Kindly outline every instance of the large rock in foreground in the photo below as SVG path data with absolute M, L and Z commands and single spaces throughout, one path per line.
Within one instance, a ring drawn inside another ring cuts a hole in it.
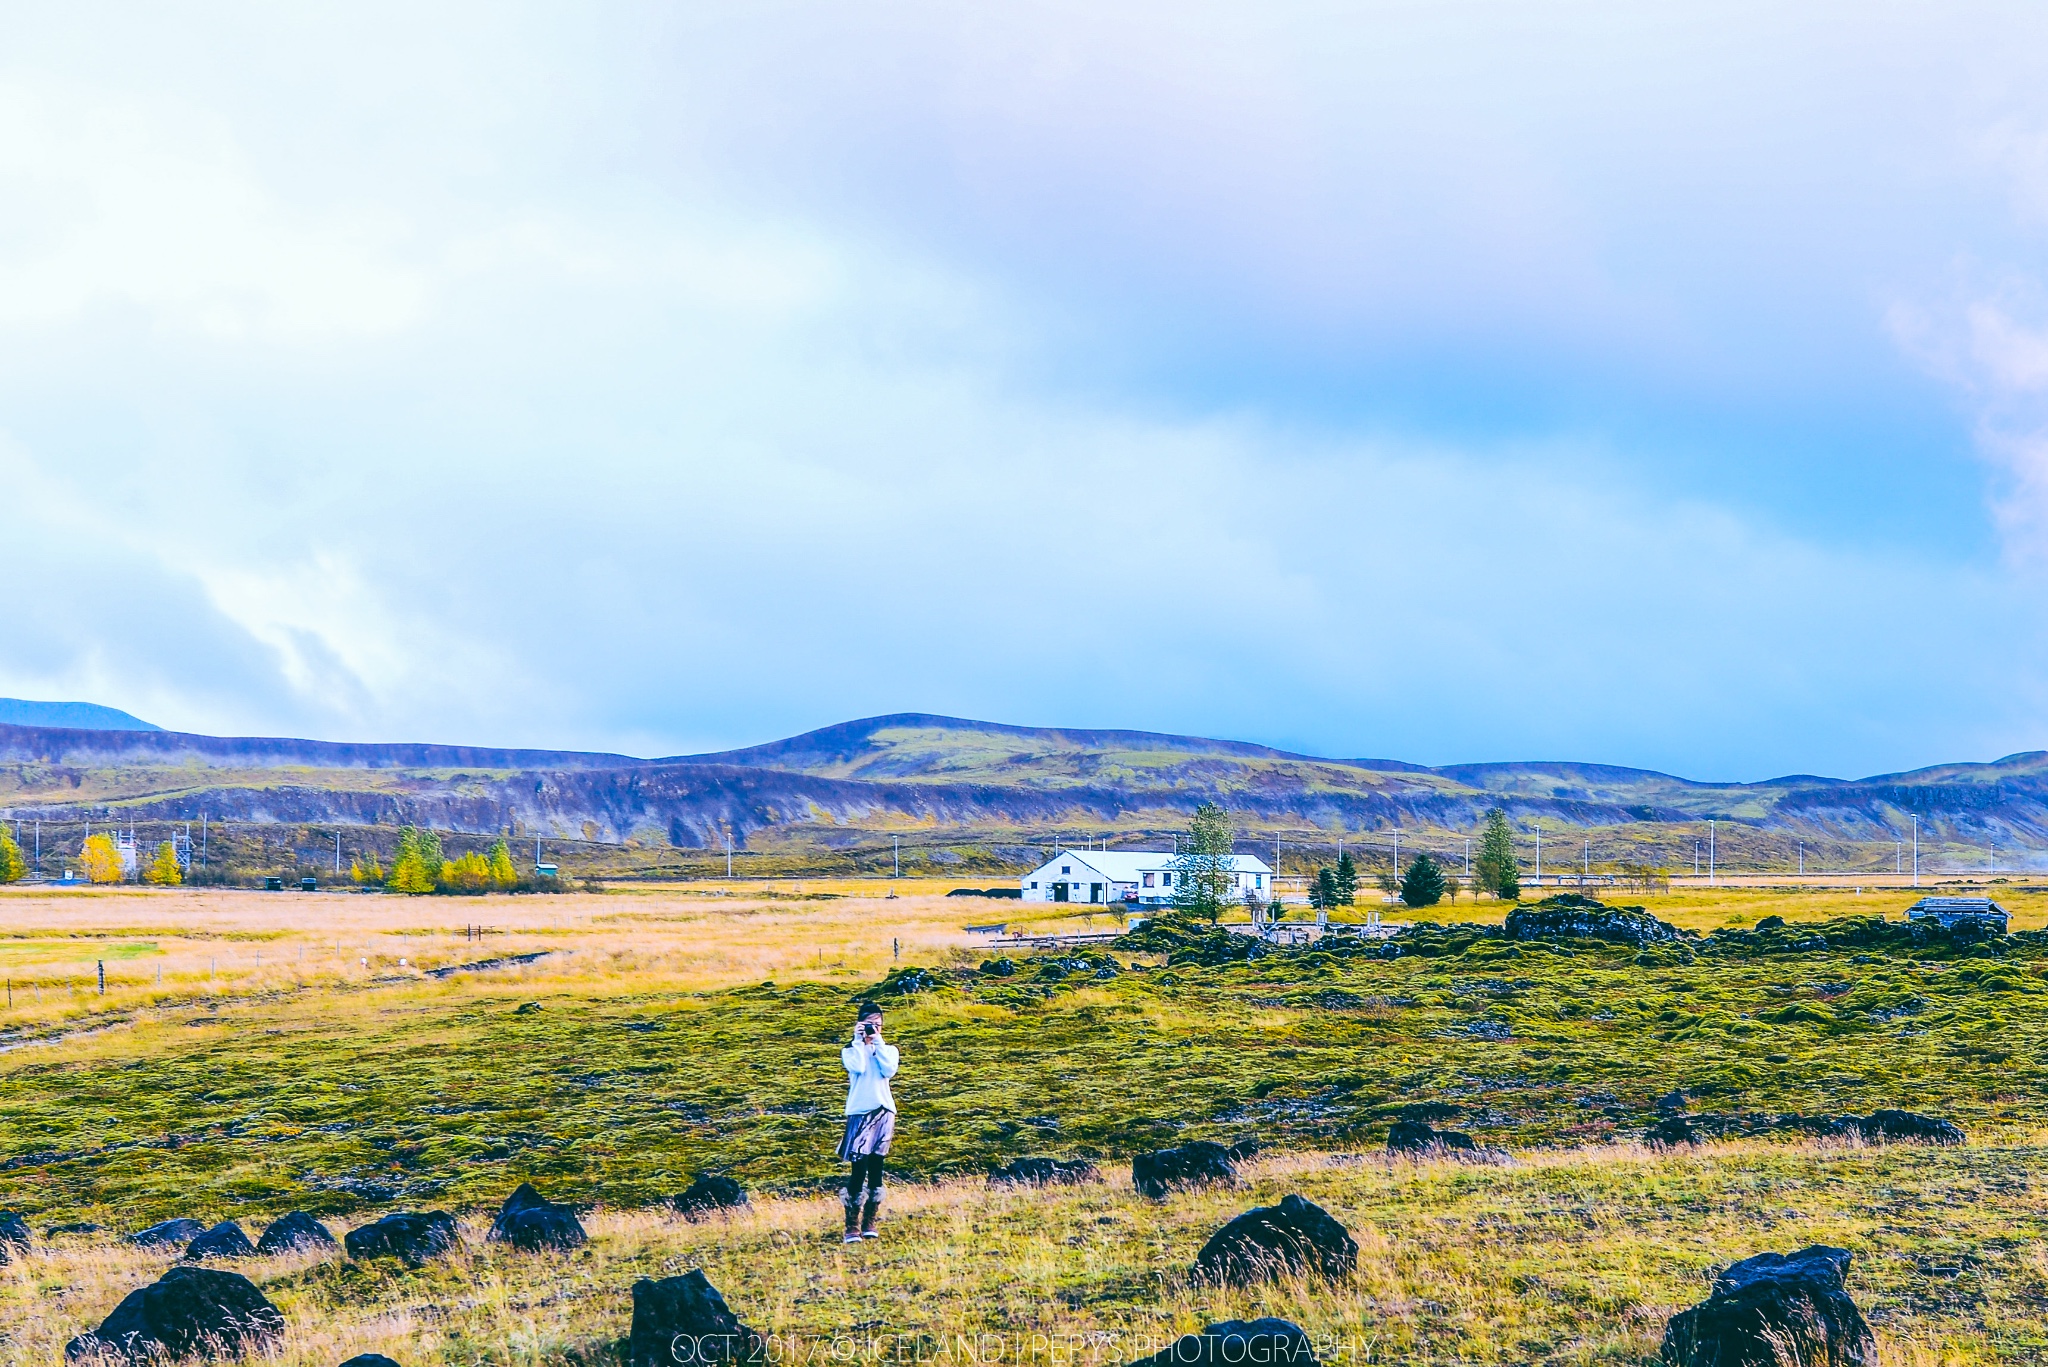
M 1708 1301 L 1671 1317 L 1662 1343 L 1661 1360 L 1669 1367 L 1773 1367 L 1780 1363 L 1798 1363 L 1802 1367 L 1876 1367 L 1879 1358 L 1873 1334 L 1844 1287 L 1844 1277 L 1852 1256 L 1846 1249 L 1812 1245 L 1788 1256 L 1769 1252 L 1735 1263 L 1715 1279 Z
M 989 1185 L 1038 1186 L 1090 1183 L 1099 1180 L 1099 1172 L 1095 1164 L 1084 1160 L 1065 1160 L 1047 1157 L 1029 1156 L 1015 1159 L 992 1170 L 988 1178 Z
M 1185 1335 L 1158 1353 L 1134 1363 L 1130 1367 L 1318 1367 L 1313 1346 L 1304 1331 L 1289 1321 L 1270 1317 L 1250 1321 L 1232 1320 L 1209 1325 L 1199 1334 Z
M 31 1229 L 23 1218 L 13 1211 L 0 1211 L 0 1265 L 3 1265 L 30 1248 L 33 1238 Z
M 401 1367 L 396 1361 L 384 1355 L 376 1353 L 362 1353 L 346 1360 L 338 1367 Z
M 1479 1146 L 1470 1136 L 1461 1132 L 1437 1129 L 1426 1122 L 1418 1120 L 1401 1120 L 1391 1127 L 1387 1143 L 1388 1151 L 1392 1153 L 1418 1155 L 1439 1154 L 1448 1151 L 1476 1152 Z
M 227 1271 L 181 1265 L 169 1269 L 159 1281 L 128 1294 L 95 1332 L 70 1340 L 65 1349 L 66 1358 L 117 1357 L 140 1363 L 198 1355 L 210 1358 L 267 1347 L 282 1337 L 284 1317 L 245 1276 Z
M 1964 1131 L 1952 1122 L 1896 1109 L 1881 1109 L 1852 1122 L 1867 1142 L 1912 1141 L 1946 1145 L 1962 1145 L 1967 1141 Z
M 1138 1155 L 1133 1161 L 1132 1178 L 1134 1186 L 1143 1194 L 1154 1199 L 1161 1199 L 1174 1189 L 1235 1182 L 1238 1174 L 1227 1147 L 1211 1141 L 1195 1141 L 1181 1146 Z
M 581 1246 L 588 1238 L 572 1207 L 547 1200 L 529 1183 L 522 1183 L 504 1203 L 487 1236 L 488 1241 L 502 1243 L 524 1251 L 566 1250 Z
M 395 1256 L 414 1268 L 454 1248 L 458 1242 L 457 1226 L 452 1215 L 439 1211 L 394 1213 L 347 1233 L 344 1241 L 349 1257 L 359 1260 Z
M 161 1222 L 126 1236 L 128 1243 L 143 1247 L 172 1246 L 186 1247 L 207 1229 L 199 1220 L 179 1218 Z
M 670 1200 L 670 1204 L 676 1211 L 693 1220 L 717 1211 L 743 1207 L 749 1205 L 749 1196 L 742 1184 L 729 1176 L 698 1173 L 688 1188 Z
M 1256 1207 L 1232 1219 L 1206 1242 L 1193 1264 L 1198 1279 L 1240 1285 L 1272 1280 L 1290 1273 L 1305 1273 L 1333 1279 L 1355 1271 L 1359 1246 L 1344 1226 L 1321 1207 L 1297 1194 L 1288 1194 L 1274 1207 Z
M 339 1247 L 338 1241 L 320 1221 L 303 1211 L 294 1211 L 276 1220 L 266 1228 L 256 1246 L 258 1255 L 269 1256 L 302 1250 L 324 1250 Z
M 694 1364 L 766 1361 L 767 1346 L 760 1335 L 743 1324 L 699 1269 L 679 1277 L 637 1280 L 632 1289 L 633 1315 L 627 1350 L 627 1367 L 690 1367 Z

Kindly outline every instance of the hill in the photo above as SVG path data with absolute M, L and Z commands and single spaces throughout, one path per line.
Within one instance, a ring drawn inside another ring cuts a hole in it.
M 0 724 L 24 726 L 123 731 L 156 731 L 161 729 L 126 712 L 97 704 L 84 702 L 51 702 L 6 698 L 0 698 Z
M 1034 728 L 916 713 L 849 722 L 743 750 L 647 759 L 606 753 L 204 736 L 172 732 L 0 725 L 0 803 L 10 817 L 49 825 L 58 847 L 91 818 L 148 826 L 201 821 L 264 829 L 262 862 L 314 839 L 284 828 L 347 828 L 365 848 L 380 848 L 406 822 L 483 838 L 502 833 L 557 842 L 556 855 L 615 876 L 704 868 L 730 844 L 762 869 L 840 871 L 892 863 L 899 843 L 918 861 L 995 871 L 1031 860 L 1049 843 L 1091 840 L 1161 843 L 1205 800 L 1233 810 L 1247 847 L 1302 863 L 1331 858 L 1340 840 L 1373 861 L 1391 859 L 1395 831 L 1407 850 L 1431 848 L 1460 859 L 1464 839 L 1497 804 L 1530 839 L 1547 842 L 1550 863 L 1687 866 L 1711 839 L 1721 869 L 1790 869 L 1804 852 L 1811 867 L 1892 870 L 1916 825 L 1926 868 L 2012 867 L 2048 844 L 2048 754 L 2037 752 L 1852 780 L 1800 775 L 1744 784 L 1704 783 L 1652 771 L 1576 762 L 1471 763 L 1433 768 L 1387 759 L 1329 759 L 1240 742 L 1135 731 Z

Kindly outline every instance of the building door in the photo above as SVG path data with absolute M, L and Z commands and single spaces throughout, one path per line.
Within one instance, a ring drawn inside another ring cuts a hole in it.
M 1090 899 L 1090 903 L 1101 903 L 1103 899 L 1103 884 L 1099 882 L 1089 884 L 1091 892 Z
M 1069 900 L 1068 891 L 1069 885 L 1065 882 L 1056 882 L 1052 884 L 1053 901 L 1063 903 Z

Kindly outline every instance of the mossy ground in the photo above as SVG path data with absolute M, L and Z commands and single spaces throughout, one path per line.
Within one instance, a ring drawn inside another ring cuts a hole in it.
M 277 1271 L 279 1295 L 350 1343 L 407 1323 L 438 1346 L 400 1361 L 553 1358 L 618 1334 L 626 1271 L 700 1260 L 760 1327 L 816 1334 L 863 1323 L 935 1337 L 990 1325 L 1111 1334 L 1183 1328 L 1232 1301 L 1173 1281 L 1207 1231 L 1253 1196 L 1300 1188 L 1360 1229 L 1376 1268 L 1339 1294 L 1298 1288 L 1267 1299 L 1329 1336 L 1382 1345 L 1373 1361 L 1641 1361 L 1667 1309 L 1694 1297 L 1706 1266 L 1823 1237 L 1859 1250 L 1859 1283 L 1899 1345 L 1951 1345 L 1959 1360 L 2034 1360 L 2043 1275 L 2035 1129 L 2048 1125 L 2041 1060 L 2048 954 L 2026 937 L 1990 952 L 1832 950 L 1676 959 L 1583 943 L 1542 948 L 1445 935 L 1438 954 L 1388 960 L 1316 951 L 1206 968 L 1117 952 L 1023 961 L 1011 978 L 969 972 L 984 953 L 958 927 L 986 911 L 937 898 L 741 904 L 738 899 L 554 898 L 455 906 L 497 932 L 474 941 L 440 900 L 195 895 L 3 899 L 13 946 L 42 946 L 47 1001 L 19 1003 L 6 1022 L 23 1046 L 0 1056 L 0 1199 L 39 1226 L 85 1219 L 123 1230 L 174 1215 L 255 1222 L 294 1207 L 357 1220 L 403 1204 L 485 1211 L 525 1177 L 557 1198 L 604 1204 L 615 1237 L 566 1262 L 486 1258 L 405 1276 L 329 1265 Z M 904 1050 L 897 1170 L 937 1185 L 902 1188 L 897 1241 L 854 1256 L 820 1243 L 826 1207 L 794 1198 L 729 1225 L 681 1227 L 633 1213 L 711 1168 L 787 1193 L 831 1181 L 849 1003 L 907 962 L 938 968 L 938 989 L 889 999 L 889 1034 Z M 1273 1151 L 1256 1191 L 1145 1205 L 1120 1185 L 1049 1195 L 982 1195 L 976 1175 L 1020 1152 L 1116 1157 L 1166 1142 L 1257 1133 Z M 1627 1147 L 1674 1086 L 1714 1111 L 1837 1113 L 1897 1105 L 1957 1119 L 1976 1141 L 1966 1150 L 1818 1148 L 1790 1140 L 1660 1157 Z M 10 1348 L 38 1361 L 52 1339 L 21 1316 L 56 1316 L 66 1334 L 106 1311 L 79 1287 L 133 1286 L 136 1256 L 90 1242 L 11 1271 Z M 1327 1154 L 1374 1151 L 1401 1107 L 1429 1100 L 1457 1108 L 1459 1127 L 1524 1156 L 1514 1170 L 1334 1161 Z M 1698 918 L 1837 915 L 1857 903 L 1723 893 Z M 564 951 L 517 970 L 423 979 L 417 969 L 536 947 Z M 106 957 L 114 989 L 102 1000 L 63 959 Z M 149 961 L 113 950 L 148 943 L 172 970 L 157 987 Z

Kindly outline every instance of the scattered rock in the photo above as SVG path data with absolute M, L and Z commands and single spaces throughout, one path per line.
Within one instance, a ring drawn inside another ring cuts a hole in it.
M 638 1280 L 632 1287 L 633 1317 L 627 1348 L 627 1367 L 687 1367 L 691 1364 L 765 1361 L 768 1349 L 760 1335 L 743 1324 L 699 1269 L 679 1277 Z
M 728 1176 L 699 1173 L 687 1190 L 670 1199 L 670 1203 L 679 1213 L 694 1219 L 717 1210 L 748 1206 L 749 1194 L 738 1181 Z
M 1418 1154 L 1440 1153 L 1448 1150 L 1476 1151 L 1478 1146 L 1471 1136 L 1460 1132 L 1436 1129 L 1426 1122 L 1418 1120 L 1400 1120 L 1390 1130 L 1387 1145 L 1388 1150 L 1395 1153 Z
M 1439 1101 L 1406 1104 L 1399 1112 L 1399 1119 L 1407 1121 L 1420 1121 L 1432 1124 L 1441 1121 L 1455 1119 L 1461 1112 L 1459 1106 Z
M 0 1264 L 5 1264 L 18 1254 L 28 1250 L 32 1242 L 32 1232 L 26 1222 L 13 1211 L 0 1211 Z
M 96 1233 L 101 1231 L 102 1227 L 96 1223 L 86 1222 L 69 1222 L 46 1227 L 45 1237 L 55 1237 L 59 1235 Z
M 1943 1145 L 1960 1145 L 1966 1142 L 1965 1132 L 1952 1122 L 1895 1109 L 1881 1109 L 1854 1122 L 1866 1142 L 1881 1142 L 1893 1140 L 1917 1141 Z
M 1702 1136 L 1687 1117 L 1680 1115 L 1672 1115 L 1654 1124 L 1645 1132 L 1644 1143 L 1654 1146 L 1672 1147 L 1680 1145 L 1697 1145 L 1703 1142 Z
M 180 1265 L 169 1269 L 159 1281 L 128 1294 L 95 1332 L 75 1338 L 66 1345 L 65 1358 L 117 1357 L 141 1364 L 196 1355 L 212 1358 L 270 1345 L 282 1336 L 285 1318 L 245 1276 L 228 1271 Z
M 1641 907 L 1617 908 L 1572 893 L 1546 899 L 1533 908 L 1518 908 L 1508 914 L 1505 924 L 1505 937 L 1518 942 L 1561 938 L 1588 938 L 1629 945 L 1638 949 L 1654 943 L 1679 941 L 1685 935 L 1678 928 L 1644 912 Z
M 1095 1164 L 1084 1160 L 1065 1160 L 1046 1157 L 1028 1156 L 1015 1159 L 993 1170 L 987 1179 L 990 1185 L 1038 1186 L 1088 1183 L 1099 1180 L 1099 1172 Z
M 543 1009 L 539 1002 L 526 1002 L 515 1008 L 512 1014 L 524 1015 L 537 1014 Z
M 1176 1188 L 1235 1182 L 1238 1173 L 1226 1147 L 1211 1141 L 1195 1141 L 1180 1146 L 1138 1155 L 1133 1159 L 1132 1180 L 1138 1191 L 1152 1199 L 1160 1199 Z
M 938 975 L 930 969 L 919 967 L 907 967 L 890 973 L 874 990 L 876 995 L 913 995 L 937 989 L 941 984 Z
M 1683 1089 L 1676 1089 L 1657 1099 L 1655 1103 L 1657 1109 L 1661 1114 L 1672 1115 L 1684 1113 L 1688 1108 L 1689 1099 Z
M 255 1255 L 256 1249 L 238 1223 L 231 1219 L 219 1223 L 193 1239 L 184 1252 L 184 1260 L 198 1261 L 210 1258 L 239 1258 Z
M 1782 916 L 1773 914 L 1762 918 L 1756 923 L 1755 930 L 1764 931 L 1784 929 L 1787 923 Z
M 206 1226 L 194 1219 L 180 1218 L 161 1222 L 127 1236 L 128 1242 L 141 1247 L 174 1246 L 184 1247 L 206 1230 Z
M 1788 1256 L 1769 1252 L 1736 1263 L 1716 1277 L 1708 1300 L 1671 1318 L 1662 1342 L 1661 1359 L 1669 1367 L 1742 1367 L 1791 1361 L 1807 1367 L 1876 1367 L 1878 1355 L 1874 1336 L 1844 1286 L 1844 1277 L 1852 1256 L 1848 1250 L 1812 1245 Z
M 1242 1162 L 1257 1155 L 1262 1150 L 1262 1140 L 1255 1134 L 1240 1138 L 1228 1146 L 1226 1151 L 1232 1162 Z
M 1245 1367 L 1253 1363 L 1261 1367 L 1318 1367 L 1313 1346 L 1305 1332 L 1289 1321 L 1268 1317 L 1251 1321 L 1231 1320 L 1208 1325 L 1200 1334 L 1185 1335 L 1160 1352 L 1134 1363 L 1130 1367 Z
M 387 1215 L 372 1223 L 347 1232 L 343 1239 L 349 1258 L 360 1260 L 394 1256 L 413 1268 L 454 1248 L 459 1241 L 454 1217 L 445 1211 L 424 1212 L 399 1212 Z
M 338 1367 L 401 1367 L 393 1359 L 377 1353 L 363 1353 L 346 1360 Z
M 1359 1246 L 1344 1226 L 1321 1207 L 1296 1194 L 1288 1194 L 1274 1207 L 1256 1207 L 1239 1215 L 1211 1236 L 1195 1259 L 1194 1270 L 1199 1279 L 1242 1286 L 1275 1279 L 1289 1273 L 1307 1273 L 1333 1279 L 1355 1271 Z
M 572 1207 L 547 1200 L 529 1183 L 522 1183 L 504 1203 L 487 1236 L 489 1241 L 503 1243 L 524 1251 L 565 1250 L 581 1246 L 587 1242 L 587 1236 Z
M 1007 958 L 984 960 L 979 967 L 979 973 L 984 976 L 1006 978 L 1014 976 L 1018 970 L 1015 962 Z
M 303 1211 L 294 1211 L 271 1223 L 264 1231 L 256 1246 L 257 1254 L 267 1256 L 294 1251 L 339 1247 L 338 1242 L 324 1224 Z

